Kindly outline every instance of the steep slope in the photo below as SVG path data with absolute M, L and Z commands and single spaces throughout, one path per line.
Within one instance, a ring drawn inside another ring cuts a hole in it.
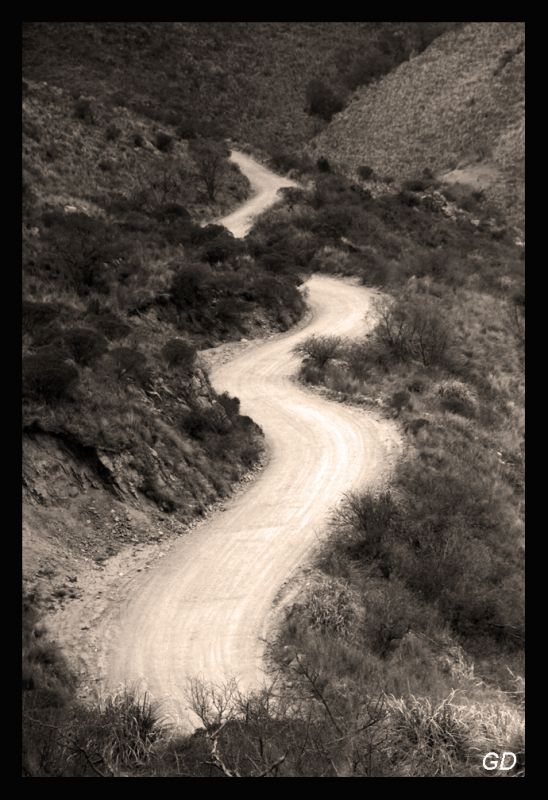
M 357 91 L 349 104 L 314 141 L 312 148 L 316 155 L 322 154 L 350 176 L 356 177 L 358 166 L 369 165 L 381 177 L 390 176 L 398 180 L 417 176 L 428 169 L 449 181 L 459 181 L 484 190 L 486 196 L 498 206 L 510 222 L 519 227 L 523 225 L 524 123 L 524 25 L 520 23 L 472 23 L 440 36 L 421 54 L 403 63 L 379 81 Z

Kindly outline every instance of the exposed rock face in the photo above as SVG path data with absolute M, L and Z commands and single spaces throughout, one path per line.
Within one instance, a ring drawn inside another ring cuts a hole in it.
M 57 570 L 65 560 L 70 567 L 72 558 L 103 558 L 117 552 L 126 544 L 153 540 L 158 527 L 177 531 L 205 513 L 212 503 L 230 493 L 231 489 L 252 467 L 253 453 L 260 454 L 260 429 L 252 423 L 243 423 L 239 416 L 229 415 L 215 393 L 199 358 L 191 375 L 179 378 L 158 377 L 153 387 L 145 393 L 135 387 L 150 422 L 147 429 L 140 428 L 124 438 L 125 444 L 110 447 L 100 442 L 94 427 L 87 428 L 80 418 L 72 419 L 67 409 L 55 419 L 45 417 L 34 422 L 27 421 L 23 438 L 24 559 L 25 575 L 29 576 L 46 564 Z M 218 427 L 197 435 L 181 423 L 183 416 L 191 411 L 207 426 L 213 420 Z

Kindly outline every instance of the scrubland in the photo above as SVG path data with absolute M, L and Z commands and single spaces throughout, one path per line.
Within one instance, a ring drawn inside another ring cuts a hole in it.
M 260 430 L 239 412 L 237 399 L 213 393 L 196 350 L 227 340 L 290 327 L 305 310 L 297 286 L 312 271 L 352 276 L 382 291 L 375 330 L 362 342 L 329 338 L 304 342 L 299 378 L 313 390 L 397 418 L 406 434 L 407 450 L 390 483 L 380 493 L 359 492 L 342 499 L 316 561 L 289 608 L 270 653 L 271 687 L 244 697 L 233 687 L 189 686 L 189 700 L 205 727 L 187 738 L 167 729 L 161 712 L 133 689 L 85 706 L 76 697 L 77 680 L 40 619 L 40 598 L 28 594 L 24 610 L 24 776 L 76 776 L 520 776 L 524 773 L 523 682 L 524 251 L 497 195 L 465 186 L 451 188 L 434 177 L 444 167 L 437 148 L 384 149 L 382 154 L 357 163 L 327 130 L 320 149 L 303 155 L 299 145 L 328 122 L 331 98 L 309 92 L 316 109 L 306 109 L 308 80 L 321 76 L 346 102 L 358 87 L 353 104 L 334 119 L 337 132 L 361 99 L 359 86 L 388 71 L 388 77 L 363 91 L 367 97 L 388 82 L 399 91 L 421 60 L 432 68 L 452 62 L 452 42 L 466 54 L 471 34 L 453 31 L 398 68 L 341 61 L 344 27 L 263 27 L 257 40 L 247 40 L 244 29 L 185 24 L 185 58 L 176 69 L 166 47 L 177 31 L 136 24 L 31 26 L 26 47 L 23 342 L 25 435 L 54 435 L 97 454 L 107 486 L 125 475 L 138 497 L 169 514 L 196 515 L 207 500 L 224 495 L 261 452 Z M 188 143 L 198 130 L 218 136 L 189 104 L 192 95 L 216 98 L 212 107 L 227 131 L 260 149 L 277 170 L 296 176 L 304 188 L 285 192 L 283 202 L 265 214 L 242 244 L 215 225 L 198 225 L 237 204 L 246 194 L 245 180 L 225 164 L 213 205 L 197 179 Z M 519 758 L 511 773 L 485 773 L 480 756 L 490 750 L 512 750 Z M 496 123 L 492 139 L 519 178 L 519 145 Z M 519 48 L 502 61 L 494 84 L 515 96 Z M 494 68 L 489 50 L 475 77 L 482 87 Z M 403 141 L 396 112 L 382 129 Z M 121 68 L 130 42 L 140 40 L 128 68 Z M 264 70 L 242 68 L 257 61 L 266 39 Z M 161 65 L 161 79 L 143 68 L 153 58 Z M 501 38 L 494 27 L 489 39 L 498 53 Z M 126 76 L 121 96 L 113 89 L 119 76 Z M 255 100 L 242 115 L 243 93 Z M 98 74 L 107 51 L 109 71 Z M 174 113 L 159 118 L 161 104 Z M 356 48 L 364 32 L 356 25 Z

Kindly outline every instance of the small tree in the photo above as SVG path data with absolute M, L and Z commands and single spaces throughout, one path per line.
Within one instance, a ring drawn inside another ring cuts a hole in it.
M 306 91 L 306 97 L 308 105 L 308 113 L 319 116 L 326 121 L 330 121 L 333 115 L 342 110 L 344 104 L 341 98 L 336 95 L 329 86 L 319 79 L 314 79 L 308 83 Z
M 228 147 L 222 142 L 198 138 L 189 142 L 189 151 L 194 161 L 197 171 L 196 175 L 204 184 L 208 198 L 211 202 L 215 202 L 224 163 L 229 155 Z
M 394 302 L 383 300 L 376 304 L 376 309 L 379 316 L 379 322 L 375 330 L 375 340 L 400 361 L 420 360 L 424 366 L 443 365 L 450 345 L 449 325 L 443 318 L 439 302 L 435 302 L 435 298 L 422 295 L 413 295 L 409 297 L 402 296 Z
M 342 341 L 338 336 L 317 336 L 313 335 L 296 345 L 294 352 L 309 359 L 320 369 L 324 368 L 328 361 L 336 357 L 339 353 Z

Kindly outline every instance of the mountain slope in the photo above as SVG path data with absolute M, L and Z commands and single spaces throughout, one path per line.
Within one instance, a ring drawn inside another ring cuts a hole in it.
M 426 168 L 450 181 L 466 182 L 484 190 L 486 197 L 502 210 L 509 222 L 520 227 L 523 222 L 524 121 L 524 24 L 495 22 L 470 24 L 440 36 L 421 54 L 403 63 L 379 81 L 357 91 L 349 104 L 314 141 L 312 150 L 325 156 L 349 175 L 355 176 L 358 166 L 368 165 L 380 176 L 390 175 L 398 180 L 417 176 Z

